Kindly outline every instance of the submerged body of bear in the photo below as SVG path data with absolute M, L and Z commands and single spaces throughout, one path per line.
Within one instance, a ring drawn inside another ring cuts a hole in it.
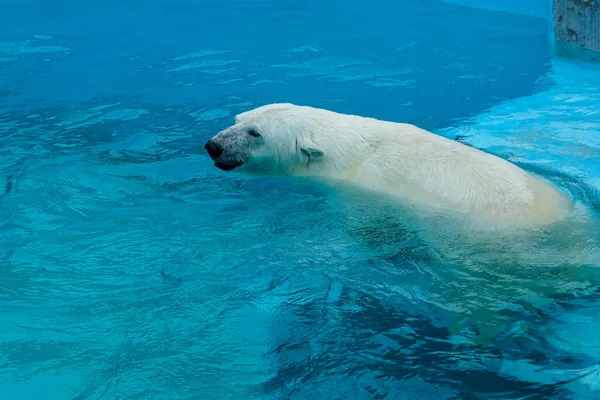
M 390 239 L 402 247 L 408 236 L 426 244 L 428 264 L 435 266 L 439 279 L 432 280 L 428 290 L 435 294 L 434 302 L 451 311 L 454 319 L 447 328 L 454 335 L 462 336 L 466 325 L 473 324 L 479 333 L 474 343 L 489 345 L 499 333 L 507 330 L 513 309 L 503 310 L 498 304 L 513 304 L 517 298 L 532 309 L 544 309 L 547 298 L 575 294 L 590 281 L 600 286 L 600 272 L 597 267 L 600 256 L 600 221 L 581 204 L 546 182 L 503 159 L 408 124 L 390 122 L 291 104 L 272 104 L 239 114 L 234 125 L 212 137 L 205 146 L 216 166 L 224 170 L 239 169 L 250 173 L 318 178 L 336 185 L 349 184 L 368 193 L 386 193 L 394 202 L 379 202 L 384 196 L 344 196 L 344 203 L 351 211 L 347 223 L 349 234 L 359 237 L 382 254 L 388 254 Z M 414 218 L 412 208 L 403 205 L 417 205 L 419 215 Z M 493 229 L 507 222 L 509 229 Z
M 267 105 L 239 114 L 234 125 L 213 137 L 205 146 L 217 166 L 225 170 L 237 168 L 256 172 L 325 178 L 349 183 L 361 188 L 391 195 L 415 204 L 461 212 L 497 221 L 523 223 L 550 223 L 564 218 L 570 206 L 570 199 L 557 189 L 507 161 L 495 156 L 408 124 L 384 121 L 309 107 L 284 103 Z

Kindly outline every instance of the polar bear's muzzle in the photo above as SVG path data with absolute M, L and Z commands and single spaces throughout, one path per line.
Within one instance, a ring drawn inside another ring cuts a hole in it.
M 230 151 L 228 151 L 217 141 L 213 138 L 206 143 L 204 147 L 211 158 L 214 162 L 214 165 L 218 168 L 225 171 L 230 171 L 242 165 L 244 162 L 237 156 Z
M 236 162 L 232 164 L 224 163 L 216 161 L 214 165 L 218 168 L 225 171 L 230 171 L 243 164 L 244 163 L 238 162 Z

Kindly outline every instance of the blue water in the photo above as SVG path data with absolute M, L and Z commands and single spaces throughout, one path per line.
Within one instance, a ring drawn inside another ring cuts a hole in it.
M 591 210 L 600 209 L 600 68 L 553 58 L 548 22 L 540 12 L 506 13 L 439 1 L 231 1 L 152 0 L 140 1 L 4 0 L 0 12 L 0 399 L 355 399 L 598 398 L 600 390 L 600 303 L 595 295 L 596 281 L 573 274 L 548 284 L 561 295 L 541 290 L 543 274 L 519 275 L 520 265 L 493 265 L 464 255 L 451 262 L 452 243 L 445 255 L 433 252 L 414 224 L 361 225 L 361 217 L 341 208 L 333 195 L 317 185 L 279 179 L 252 179 L 216 170 L 201 148 L 207 139 L 232 123 L 234 114 L 265 103 L 284 101 L 414 124 L 505 157 L 562 185 Z M 490 347 L 469 346 L 469 334 L 458 341 L 448 333 L 451 322 L 471 310 L 494 311 L 507 325 Z

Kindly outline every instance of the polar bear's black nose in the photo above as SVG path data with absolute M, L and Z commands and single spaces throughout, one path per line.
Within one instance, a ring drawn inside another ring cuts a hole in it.
M 223 149 L 221 145 L 218 144 L 211 140 L 210 140 L 205 144 L 205 148 L 212 159 L 216 159 L 223 153 Z

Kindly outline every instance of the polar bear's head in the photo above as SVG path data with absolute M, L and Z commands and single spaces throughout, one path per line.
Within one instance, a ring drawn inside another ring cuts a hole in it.
M 214 136 L 205 144 L 205 148 L 217 167 L 227 171 L 240 167 L 247 170 L 282 171 L 308 165 L 312 162 L 316 162 L 325 158 L 325 150 L 313 142 L 312 138 L 315 128 L 319 126 L 319 119 L 315 117 L 311 108 L 284 103 L 263 106 L 240 114 L 235 117 L 235 124 Z

